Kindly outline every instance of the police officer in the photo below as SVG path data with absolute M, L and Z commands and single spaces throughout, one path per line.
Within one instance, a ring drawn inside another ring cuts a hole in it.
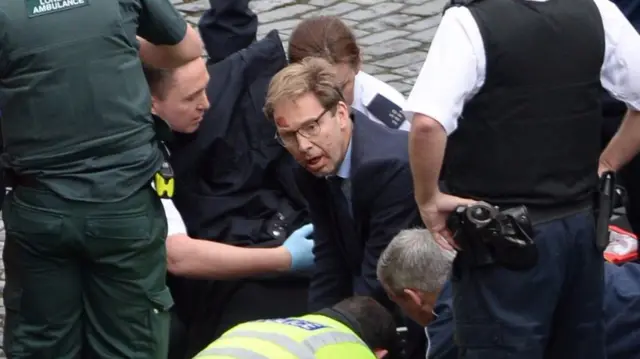
M 602 252 L 596 248 L 591 193 L 597 188 L 600 127 L 602 123 L 599 93 L 601 86 L 632 109 L 628 126 L 637 127 L 640 122 L 636 110 L 640 109 L 640 37 L 614 4 L 606 0 L 526 1 L 496 0 L 470 0 L 446 10 L 418 79 L 408 99 L 407 110 L 414 113 L 410 139 L 410 152 L 416 197 L 424 222 L 446 248 L 452 246 L 453 241 L 445 223 L 447 217 L 456 206 L 482 200 L 504 208 L 526 204 L 534 223 L 534 238 L 539 256 L 537 265 L 530 270 L 516 271 L 495 265 L 476 268 L 465 252 L 459 252 L 453 269 L 454 309 L 457 343 L 464 358 L 605 358 L 602 312 L 603 268 Z M 614 170 L 639 147 L 621 140 L 606 157 Z M 451 193 L 441 193 L 437 186 L 443 159 L 447 167 L 443 176 Z M 640 128 L 619 131 L 619 137 L 637 138 Z
M 194 359 L 216 359 L 220 358 L 249 359 L 311 358 L 324 359 L 344 358 L 355 359 L 372 359 L 385 357 L 389 352 L 396 353 L 397 347 L 397 339 L 396 330 L 392 315 L 374 299 L 366 297 L 350 297 L 331 307 L 312 314 L 296 318 L 269 319 L 243 323 L 232 328 L 198 354 Z
M 12 358 L 164 358 L 166 354 L 171 297 L 165 285 L 166 259 L 164 243 L 167 226 L 161 203 L 149 183 L 163 161 L 150 112 L 150 97 L 139 57 L 158 67 L 177 67 L 202 55 L 202 45 L 197 35 L 167 0 L 88 1 L 84 0 L 27 0 L 0 2 L 0 93 L 5 151 L 1 158 L 13 181 L 13 190 L 5 201 L 3 213 L 7 234 L 4 260 L 7 267 L 7 286 L 13 289 L 4 293 L 5 304 L 13 317 L 5 332 L 5 351 Z
M 360 49 L 353 33 L 345 23 L 335 16 L 316 16 L 300 22 L 292 32 L 289 43 L 289 58 L 292 63 L 297 63 L 308 57 L 321 57 L 333 64 L 341 84 L 341 89 L 348 105 L 364 114 L 373 121 L 387 126 L 394 129 L 409 130 L 410 125 L 401 110 L 405 103 L 405 97 L 388 84 L 372 76 L 361 70 L 362 65 Z

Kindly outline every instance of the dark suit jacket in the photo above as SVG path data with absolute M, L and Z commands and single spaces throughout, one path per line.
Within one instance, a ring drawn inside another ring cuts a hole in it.
M 389 308 L 393 308 L 376 277 L 376 267 L 379 256 L 394 236 L 401 230 L 423 225 L 414 198 L 412 180 L 408 157 L 408 132 L 393 130 L 371 121 L 362 113 L 355 111 L 350 173 L 353 220 L 349 218 L 338 218 L 326 179 L 316 177 L 300 167 L 297 179 L 301 192 L 307 200 L 314 229 L 316 267 L 310 287 L 309 298 L 310 310 L 315 311 L 332 305 L 354 294 L 371 296 Z

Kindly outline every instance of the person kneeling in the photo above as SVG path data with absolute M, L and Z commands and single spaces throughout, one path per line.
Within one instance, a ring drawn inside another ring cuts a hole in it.
M 397 337 L 395 324 L 392 315 L 381 305 L 372 298 L 361 296 L 354 296 L 346 299 L 333 306 L 302 317 L 260 320 L 243 323 L 232 328 L 193 358 L 196 359 L 210 359 L 223 358 L 246 359 L 260 358 L 269 359 L 292 358 L 306 358 L 329 359 L 339 358 L 360 359 L 388 359 L 391 353 L 397 353 Z

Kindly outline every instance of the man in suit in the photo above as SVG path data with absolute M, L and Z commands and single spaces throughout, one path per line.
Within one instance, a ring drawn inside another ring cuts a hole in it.
M 314 251 L 316 268 L 311 280 L 309 295 L 309 310 L 313 311 L 330 306 L 354 294 L 373 297 L 388 308 L 394 308 L 376 277 L 376 266 L 379 256 L 399 230 L 420 225 L 421 221 L 414 198 L 412 181 L 408 158 L 408 134 L 403 131 L 392 130 L 369 120 L 362 113 L 355 111 L 351 114 L 342 94 L 336 76 L 328 62 L 318 58 L 307 58 L 280 71 L 271 81 L 265 105 L 265 113 L 276 125 L 276 138 L 293 156 L 302 167 L 297 174 L 297 183 L 308 204 L 314 231 L 315 246 Z M 424 347 L 419 344 L 421 355 L 424 359 Z M 420 340 L 424 335 L 423 331 L 418 328 Z

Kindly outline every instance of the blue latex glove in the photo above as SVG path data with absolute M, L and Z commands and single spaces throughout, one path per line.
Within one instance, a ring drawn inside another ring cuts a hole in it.
M 313 224 L 306 224 L 292 233 L 283 244 L 283 247 L 291 254 L 292 261 L 290 271 L 307 271 L 314 267 L 314 256 L 312 252 L 314 244 L 313 240 L 308 238 L 313 232 Z

